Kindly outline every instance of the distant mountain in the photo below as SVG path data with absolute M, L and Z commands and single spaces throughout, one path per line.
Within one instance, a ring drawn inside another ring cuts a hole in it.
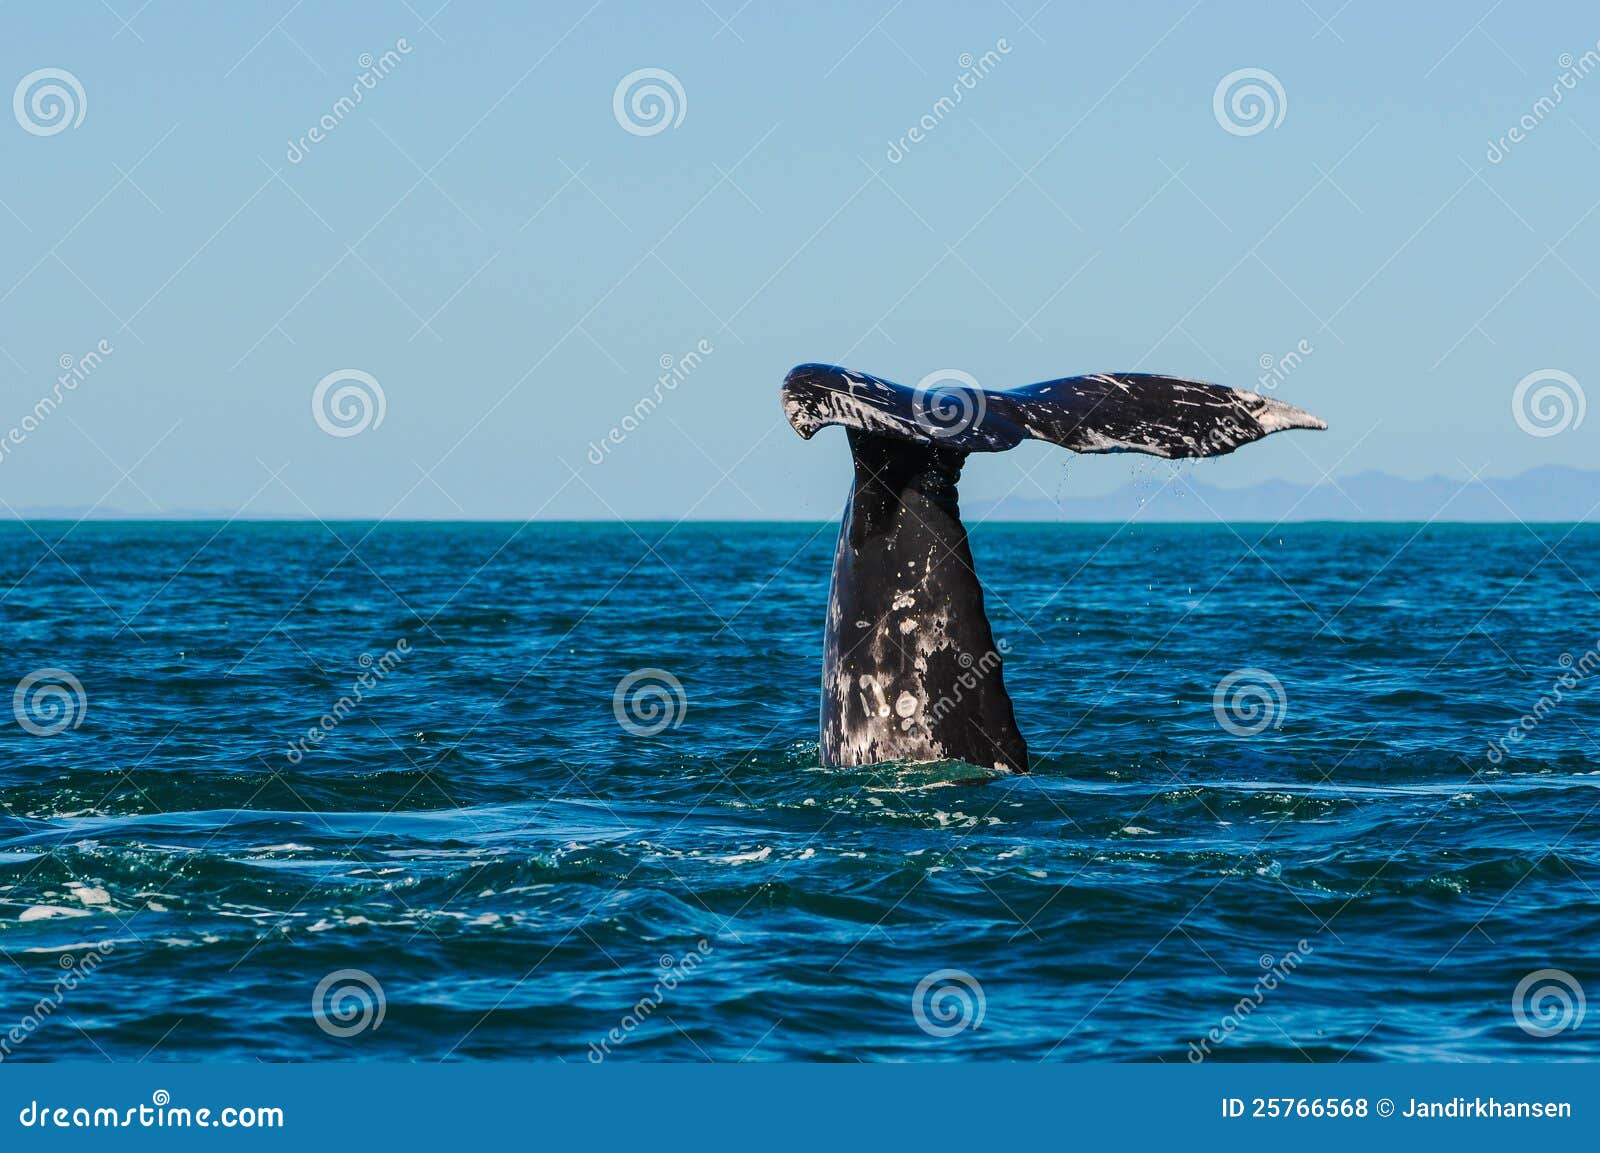
M 91 509 L 81 506 L 29 506 L 0 513 L 0 524 L 9 521 L 81 521 L 97 522 L 108 521 L 246 521 L 313 520 L 302 511 L 266 512 L 238 512 L 225 509 L 177 508 L 158 511 L 147 509 L 129 510 L 102 504 Z
M 1159 476 L 1099 497 L 1050 500 L 1012 496 L 998 501 L 963 501 L 963 516 L 969 523 L 982 519 L 1001 521 L 1153 521 L 1162 522 L 1343 520 L 1348 521 L 1555 521 L 1600 520 L 1600 472 L 1560 466 L 1543 466 L 1510 478 L 1483 478 L 1473 481 L 1434 477 L 1411 481 L 1373 470 L 1323 481 L 1310 487 L 1276 479 L 1238 488 L 1220 488 L 1198 480 L 1184 465 L 1177 465 L 1172 477 Z

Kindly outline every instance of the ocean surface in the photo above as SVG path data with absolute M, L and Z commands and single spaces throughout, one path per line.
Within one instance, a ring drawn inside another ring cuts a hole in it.
M 1600 633 L 1600 527 L 1413 525 L 1164 526 L 978 525 L 972 539 L 1033 772 L 1006 777 L 954 765 L 820 769 L 816 732 L 823 618 L 836 525 L 277 524 L 36 522 L 0 526 L 0 1055 L 5 1060 L 1239 1060 L 1567 1059 L 1600 1057 L 1600 1008 L 1583 1018 L 1582 990 L 1600 994 L 1600 693 L 1589 683 Z

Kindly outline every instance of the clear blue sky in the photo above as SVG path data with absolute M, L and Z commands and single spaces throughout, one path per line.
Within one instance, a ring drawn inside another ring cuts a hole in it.
M 228 5 L 110 2 L 0 6 L 3 92 L 41 68 L 65 69 L 82 86 L 83 120 L 44 136 L 0 116 L 0 438 L 55 388 L 59 362 L 107 344 L 113 351 L 0 461 L 0 497 L 10 506 L 341 516 L 827 517 L 837 514 L 848 479 L 842 435 L 801 443 L 782 422 L 776 387 L 792 363 L 829 359 L 908 382 L 955 367 L 996 388 L 1082 371 L 1146 368 L 1254 387 L 1262 358 L 1312 348 L 1275 394 L 1329 419 L 1329 433 L 1273 440 L 1199 469 L 1223 485 L 1379 468 L 1409 477 L 1592 462 L 1600 415 L 1551 437 L 1528 436 L 1512 419 L 1512 390 L 1529 372 L 1558 368 L 1592 390 L 1600 379 L 1593 324 L 1600 302 L 1600 75 L 1583 75 L 1551 110 L 1531 111 L 1600 35 L 1593 5 L 1312 3 L 987 4 L 638 4 L 360 3 L 331 11 L 290 0 Z M 1106 491 L 1163 466 L 1030 447 L 968 467 L 968 498 Z M 341 368 L 370 373 L 385 397 L 382 422 L 354 436 L 328 436 L 311 414 L 316 384 Z M 1247 136 L 1223 130 L 1212 97 L 1223 76 L 1245 67 L 1270 71 L 1285 95 L 1282 121 Z M 683 89 L 682 118 L 649 136 L 626 131 L 613 110 L 619 80 L 646 67 L 669 71 Z M 661 363 L 704 342 L 714 351 L 596 466 L 589 448 L 655 391 Z M 352 107 L 334 112 L 364 68 L 403 39 L 408 46 Z M 973 58 L 1006 44 L 953 108 L 936 109 Z M 1537 122 L 1496 164 L 1485 151 L 1527 114 Z M 326 114 L 335 125 L 291 163 L 288 152 Z M 933 126 L 894 163 L 887 154 L 926 114 Z

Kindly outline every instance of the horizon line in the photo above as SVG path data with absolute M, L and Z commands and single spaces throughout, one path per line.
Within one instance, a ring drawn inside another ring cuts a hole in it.
M 70 525 L 195 524 L 288 524 L 507 525 L 705 525 L 728 524 L 769 525 L 837 525 L 838 517 L 699 518 L 641 517 L 419 517 L 231 515 L 154 515 L 73 517 L 64 515 L 0 516 L 0 525 L 66 524 Z M 1088 526 L 1160 525 L 1186 527 L 1212 527 L 1234 525 L 1436 525 L 1440 526 L 1521 525 L 1600 525 L 1600 515 L 1581 519 L 1497 517 L 1491 518 L 1345 517 L 1241 518 L 1177 519 L 1155 516 L 1147 518 L 1091 518 L 987 517 L 974 520 L 969 529 L 983 525 Z

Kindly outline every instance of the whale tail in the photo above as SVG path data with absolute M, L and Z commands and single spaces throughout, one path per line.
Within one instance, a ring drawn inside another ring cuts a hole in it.
M 1049 381 L 1008 391 L 986 391 L 963 374 L 943 374 L 911 388 L 839 367 L 809 363 L 792 370 L 782 385 L 782 400 L 789 422 L 804 439 L 834 423 L 848 429 L 855 476 L 835 555 L 825 640 L 819 747 L 824 765 L 851 766 L 882 762 L 959 760 L 1004 770 L 1027 771 L 1029 755 L 1004 684 L 1002 656 L 1009 648 L 992 635 L 958 502 L 957 483 L 969 453 L 1004 451 L 1031 437 L 1084 453 L 1139 452 L 1168 458 L 1217 456 L 1282 429 L 1327 427 L 1304 411 L 1257 394 L 1179 378 L 1140 374 L 1101 374 Z
M 830 424 L 970 453 L 1004 451 L 1027 439 L 1043 440 L 1082 453 L 1135 452 L 1170 458 L 1221 456 L 1274 432 L 1292 429 L 1326 429 L 1326 423 L 1301 409 L 1255 393 L 1182 378 L 1140 373 L 1095 374 L 1041 382 L 1006 391 L 985 390 L 963 373 L 936 373 L 914 388 L 832 365 L 804 364 L 789 372 L 782 389 L 783 406 L 791 424 L 804 439 Z

